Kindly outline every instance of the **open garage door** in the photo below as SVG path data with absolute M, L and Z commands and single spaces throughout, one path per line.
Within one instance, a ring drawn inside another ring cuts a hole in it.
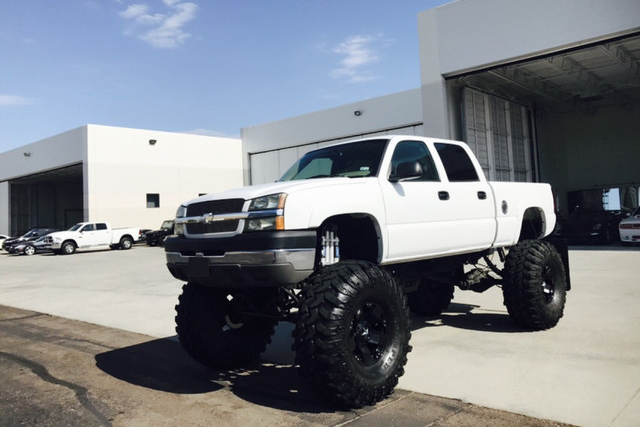
M 20 235 L 32 228 L 39 227 L 53 227 L 61 229 L 66 229 L 84 219 L 83 202 L 83 182 L 82 165 L 78 164 L 63 168 L 18 178 L 10 181 L 10 226 L 12 235 Z
M 602 190 L 604 195 L 611 189 L 619 189 L 620 194 L 632 194 L 640 185 L 640 147 L 638 136 L 640 132 L 640 33 L 604 40 L 513 62 L 446 77 L 450 93 L 459 93 L 460 101 L 461 135 L 474 149 L 489 179 L 500 180 L 538 180 L 551 183 L 558 196 L 559 208 L 566 214 L 571 213 L 569 193 L 586 190 Z M 622 197 L 621 206 L 627 209 L 637 206 L 637 197 Z

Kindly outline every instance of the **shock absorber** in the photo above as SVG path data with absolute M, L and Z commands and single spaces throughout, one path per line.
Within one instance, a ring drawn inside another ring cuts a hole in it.
M 337 233 L 337 226 L 330 224 L 324 228 L 324 232 L 322 236 L 322 249 L 320 262 L 322 266 L 325 266 L 337 263 L 340 259 L 339 240 Z

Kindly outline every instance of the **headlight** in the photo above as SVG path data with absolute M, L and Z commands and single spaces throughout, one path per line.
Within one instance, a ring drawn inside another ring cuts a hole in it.
M 249 219 L 246 221 L 245 230 L 248 231 L 256 231 L 277 230 L 277 217 L 270 217 L 272 218 Z
M 176 221 L 174 228 L 174 234 L 177 235 L 184 235 L 185 226 L 184 223 L 177 223 Z
M 284 193 L 280 193 L 259 197 L 251 200 L 248 210 L 249 215 L 245 222 L 245 231 L 249 232 L 254 231 L 279 230 L 284 230 L 284 207 L 287 195 Z
M 251 211 L 261 210 L 278 209 L 283 209 L 287 194 L 283 193 L 274 194 L 253 199 L 250 204 L 248 210 Z
M 177 235 L 184 235 L 185 225 L 182 223 L 177 222 L 179 221 L 175 221 L 174 230 L 174 234 Z M 187 213 L 187 207 L 183 205 L 181 205 L 177 208 L 176 215 L 176 219 L 186 217 Z

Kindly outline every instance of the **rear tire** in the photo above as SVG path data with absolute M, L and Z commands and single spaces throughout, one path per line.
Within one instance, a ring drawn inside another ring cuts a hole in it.
M 181 345 L 188 354 L 203 365 L 218 369 L 229 369 L 245 366 L 259 357 L 271 340 L 277 320 L 267 317 L 246 316 L 242 314 L 242 298 L 229 298 L 230 291 L 188 283 L 183 286 L 183 292 L 176 307 L 176 329 Z M 268 290 L 257 294 L 248 302 L 263 309 L 272 297 Z
M 554 327 L 562 317 L 566 299 L 567 284 L 565 271 L 563 262 L 555 247 L 548 242 L 537 240 L 527 240 L 519 243 L 510 249 L 505 261 L 503 290 L 504 302 L 511 317 L 518 325 L 524 328 L 534 330 L 542 330 Z
M 127 237 L 122 237 L 119 243 L 119 244 L 120 249 L 127 250 L 132 248 L 133 242 L 131 238 Z
M 377 403 L 393 392 L 399 378 L 403 375 L 408 353 L 411 349 L 409 342 L 411 334 L 409 316 L 404 293 L 395 280 L 388 272 L 369 262 L 361 261 L 343 261 L 336 264 L 325 267 L 309 279 L 303 289 L 298 321 L 294 331 L 296 358 L 301 376 L 307 378 L 319 394 L 336 403 L 349 407 L 360 407 Z

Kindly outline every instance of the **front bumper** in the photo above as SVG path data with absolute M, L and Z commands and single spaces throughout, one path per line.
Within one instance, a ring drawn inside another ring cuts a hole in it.
M 251 287 L 278 286 L 297 283 L 309 276 L 313 271 L 316 259 L 317 238 L 315 230 L 285 231 L 263 232 L 240 234 L 229 237 L 197 238 L 186 238 L 179 236 L 169 237 L 165 243 L 167 266 L 172 275 L 177 279 L 205 285 L 220 287 Z

